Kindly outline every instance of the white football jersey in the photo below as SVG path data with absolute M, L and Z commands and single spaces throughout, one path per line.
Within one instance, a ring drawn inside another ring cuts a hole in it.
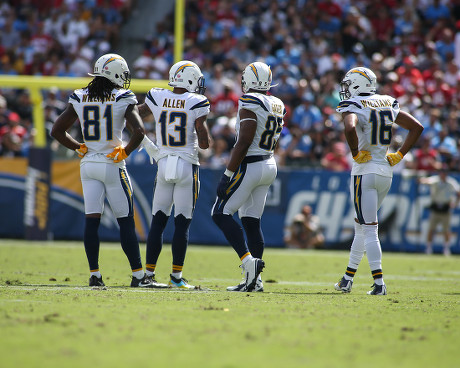
M 383 95 L 376 94 L 369 96 L 356 96 L 348 100 L 341 101 L 336 110 L 340 113 L 348 112 L 355 113 L 358 119 L 356 130 L 359 142 L 359 151 L 370 151 L 372 158 L 370 161 L 360 164 L 353 162 L 351 175 L 359 175 L 372 173 L 384 176 L 392 177 L 393 171 L 386 158 L 387 151 L 392 139 L 392 128 L 400 109 L 398 101 L 394 98 L 388 95 Z
M 153 88 L 147 93 L 145 102 L 152 112 L 155 120 L 156 130 L 156 143 L 159 148 L 159 159 L 170 154 L 175 154 L 192 163 L 199 165 L 198 154 L 198 140 L 195 128 L 195 120 L 200 117 L 209 114 L 210 110 L 210 104 L 208 100 L 205 96 L 199 94 L 187 92 L 181 94 L 177 94 L 167 89 L 157 88 Z
M 248 149 L 247 156 L 260 155 L 265 155 L 273 152 L 280 136 L 284 123 L 283 118 L 286 113 L 284 103 L 278 98 L 274 96 L 251 92 L 243 95 L 239 100 L 239 110 L 244 109 L 249 110 L 255 113 L 257 117 L 257 129 L 253 141 Z M 240 119 L 238 114 L 236 125 L 237 135 L 240 128 Z
M 110 100 L 104 102 L 89 100 L 88 95 L 88 89 L 77 89 L 69 98 L 69 103 L 73 105 L 79 119 L 83 138 L 88 150 L 87 154 L 82 158 L 81 162 L 114 162 L 105 156 L 112 152 L 115 147 L 122 145 L 122 132 L 126 125 L 124 116 L 128 106 L 132 104 L 137 104 L 137 100 L 135 95 L 131 90 L 121 89 L 113 89 Z M 123 161 L 120 166 L 124 165 Z

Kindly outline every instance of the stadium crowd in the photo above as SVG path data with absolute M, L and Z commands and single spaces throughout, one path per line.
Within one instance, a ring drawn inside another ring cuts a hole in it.
M 244 67 L 255 59 L 271 65 L 274 83 L 279 84 L 270 91 L 285 102 L 288 111 L 283 132 L 277 148 L 277 158 L 280 166 L 322 167 L 329 170 L 349 170 L 351 157 L 345 144 L 342 126 L 335 111 L 339 98 L 338 82 L 349 68 L 360 65 L 368 67 L 376 73 L 379 81 L 379 93 L 395 96 L 403 109 L 414 115 L 425 127 L 424 133 L 412 155 L 405 156 L 405 168 L 434 171 L 446 164 L 453 171 L 460 171 L 459 143 L 460 134 L 460 0 L 383 0 L 379 2 L 368 0 L 341 1 L 325 0 L 190 0 L 186 2 L 185 42 L 184 59 L 196 61 L 205 76 L 207 88 L 206 94 L 212 104 L 208 121 L 214 141 L 211 151 L 202 153 L 201 162 L 209 167 L 224 167 L 235 138 L 235 127 L 238 99 L 242 94 L 238 78 Z M 3 1 L 0 7 L 0 74 L 80 76 L 87 74 L 97 57 L 108 51 L 116 51 L 121 26 L 135 6 L 135 1 L 85 0 L 87 1 Z M 0 95 L 0 155 L 25 155 L 27 144 L 20 145 L 32 134 L 31 103 L 27 92 L 2 89 Z M 167 79 L 169 68 L 173 62 L 174 25 L 172 15 L 157 25 L 156 32 L 146 38 L 144 51 L 130 66 L 133 78 Z M 53 90 L 45 96 L 46 123 L 50 126 L 65 104 L 68 92 Z M 394 145 L 403 140 L 403 131 L 395 130 Z M 147 128 L 152 131 L 152 125 L 147 123 Z

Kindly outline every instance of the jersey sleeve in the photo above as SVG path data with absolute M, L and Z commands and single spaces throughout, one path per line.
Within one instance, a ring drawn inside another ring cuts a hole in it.
M 395 99 L 393 99 L 392 106 L 393 112 L 394 112 L 393 116 L 394 114 L 394 118 L 395 120 L 400 111 L 400 107 L 399 102 Z
M 341 113 L 347 112 L 356 113 L 363 109 L 362 108 L 360 104 L 356 102 L 349 100 L 345 100 L 340 102 L 336 109 L 337 113 Z
M 269 112 L 269 110 L 265 105 L 263 101 L 252 95 L 246 94 L 241 97 L 240 98 L 238 103 L 239 105 L 239 109 L 244 109 L 255 112 L 259 109 L 263 109 L 264 111 Z
M 82 98 L 81 91 L 79 90 L 75 90 L 69 97 L 68 103 L 74 105 L 72 104 L 80 103 Z
M 116 102 L 122 101 L 126 103 L 128 105 L 133 104 L 137 104 L 138 102 L 136 97 L 134 93 L 130 90 L 123 90 L 119 92 L 116 97 Z
M 194 104 L 194 105 L 189 109 L 195 113 L 195 119 L 196 119 L 202 116 L 208 115 L 210 111 L 210 103 L 209 101 L 205 96 L 202 100 Z
M 160 102 L 159 101 L 159 94 L 160 90 L 157 88 L 151 88 L 146 95 L 145 102 L 146 104 L 152 112 L 154 111 L 155 107 L 158 107 Z

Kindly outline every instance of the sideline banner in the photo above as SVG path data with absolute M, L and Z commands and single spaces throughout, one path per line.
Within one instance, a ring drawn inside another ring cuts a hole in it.
M 32 147 L 29 151 L 29 164 L 25 184 L 24 216 L 23 218 L 25 229 L 25 239 L 30 240 L 45 240 L 49 239 L 49 208 L 50 186 L 51 180 L 50 176 L 51 164 L 51 151 L 47 148 L 40 148 Z
M 326 241 L 325 249 L 349 249 L 353 236 L 353 222 L 354 212 L 349 192 L 350 173 L 346 172 L 337 173 L 318 170 L 286 170 L 280 169 L 277 178 L 270 189 L 262 222 L 266 245 L 270 247 L 283 247 L 285 230 L 294 216 L 299 213 L 303 205 L 308 204 L 319 217 Z M 395 174 L 392 186 L 379 212 L 379 232 L 383 250 L 410 252 L 423 252 L 425 247 L 429 215 L 429 187 L 418 184 L 416 178 Z M 84 210 L 79 173 L 79 160 L 53 163 L 49 213 L 49 230 L 56 239 L 82 240 L 84 223 Z M 0 237 L 25 238 L 25 231 L 22 219 L 25 215 L 24 202 L 27 190 L 25 169 L 17 170 L 22 165 L 12 160 L 0 159 Z M 141 243 L 146 241 L 151 220 L 151 208 L 156 171 L 156 165 L 150 165 L 145 153 L 134 153 L 129 157 L 127 167 L 133 187 L 136 229 Z M 214 203 L 216 186 L 223 170 L 200 168 L 201 188 L 190 230 L 190 244 L 227 244 L 224 236 L 211 219 L 211 209 Z M 116 219 L 106 203 L 99 233 L 101 240 L 119 242 L 119 231 Z M 453 213 L 451 222 L 453 253 L 460 253 L 460 209 L 456 208 Z M 175 222 L 170 218 L 164 233 L 165 244 L 172 241 Z M 443 237 L 439 234 L 434 238 L 434 252 L 441 252 Z M 460 181 L 460 175 L 455 173 L 454 178 Z M 44 213 L 43 207 L 36 215 Z M 45 184 L 40 195 L 45 193 Z M 36 228 L 41 223 L 35 220 Z

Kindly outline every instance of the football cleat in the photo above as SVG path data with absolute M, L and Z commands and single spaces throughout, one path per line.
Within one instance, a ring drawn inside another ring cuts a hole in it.
M 347 293 L 351 292 L 352 287 L 353 283 L 353 280 L 346 280 L 345 277 L 342 277 L 339 281 L 339 282 L 334 285 L 335 289 L 335 290 L 345 292 L 343 293 Z
M 374 283 L 371 287 L 374 288 L 366 293 L 369 295 L 387 295 L 387 292 L 386 285 L 378 285 Z
M 145 274 L 144 274 L 143 278 L 139 279 L 133 276 L 132 279 L 130 287 L 151 288 L 156 288 L 155 283 L 154 285 L 153 279 Z
M 265 266 L 264 260 L 258 258 L 254 258 L 242 264 L 244 278 L 246 282 L 246 290 L 243 291 L 251 292 L 254 291 L 258 278 L 260 274 Z
M 146 277 L 150 279 L 152 283 L 152 288 L 168 288 L 168 285 L 166 284 L 157 282 L 155 278 L 155 277 L 154 273 L 152 276 L 146 275 Z
M 99 279 L 97 276 L 93 275 L 92 275 L 89 280 L 89 286 L 101 286 L 101 287 L 105 286 L 105 285 L 102 279 L 102 275 Z
M 246 290 L 246 281 L 244 278 L 241 283 L 235 286 L 233 286 L 227 287 L 227 291 L 245 292 Z M 260 274 L 257 279 L 256 284 L 253 291 L 256 292 L 262 292 L 264 291 L 262 279 L 261 280 Z
M 172 288 L 189 289 L 196 289 L 196 287 L 187 283 L 189 282 L 184 278 L 180 278 L 180 279 L 173 277 L 175 276 L 170 275 L 170 280 L 168 286 Z

